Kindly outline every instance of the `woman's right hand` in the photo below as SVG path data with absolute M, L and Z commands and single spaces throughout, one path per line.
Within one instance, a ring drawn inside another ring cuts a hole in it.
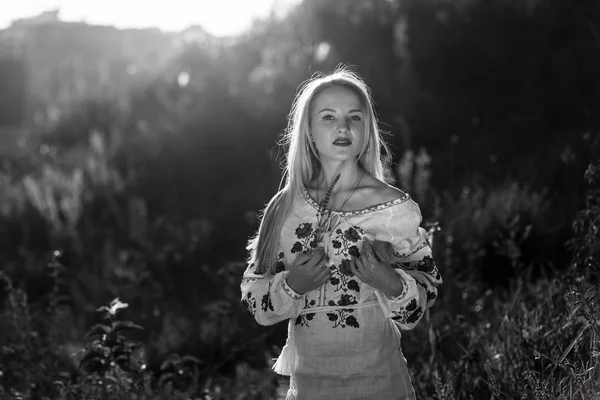
M 303 253 L 297 256 L 293 263 L 287 276 L 286 281 L 289 287 L 299 294 L 303 294 L 320 287 L 330 279 L 331 273 L 330 269 L 326 265 L 326 258 L 323 249 L 319 248 L 313 253 Z

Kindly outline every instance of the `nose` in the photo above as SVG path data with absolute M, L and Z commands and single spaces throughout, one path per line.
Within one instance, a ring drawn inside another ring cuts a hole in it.
M 337 131 L 341 133 L 348 133 L 349 130 L 348 123 L 345 119 L 343 122 L 342 121 L 338 127 Z

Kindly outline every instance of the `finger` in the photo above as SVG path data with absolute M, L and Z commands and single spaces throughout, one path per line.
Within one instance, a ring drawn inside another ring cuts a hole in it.
M 314 253 L 310 253 L 309 255 L 309 259 L 305 261 L 302 265 L 303 265 L 309 268 L 313 268 L 314 267 L 320 263 L 324 256 L 323 250 L 321 249 L 317 249 Z
M 369 261 L 363 261 L 362 259 L 358 259 L 356 265 L 358 270 L 360 274 L 362 280 L 366 282 L 370 279 L 371 271 L 372 267 Z
M 371 247 L 372 248 L 373 258 L 375 261 L 382 262 L 385 260 L 385 254 L 382 245 L 386 243 L 384 242 L 380 242 L 380 241 L 377 243 L 373 243 Z M 377 244 L 379 243 L 383 244 L 381 245 Z
M 324 279 L 329 280 L 331 273 L 331 271 L 329 267 L 325 266 L 323 269 L 319 269 L 318 275 L 317 275 L 319 279 Z
M 316 251 L 312 260 L 311 258 L 311 262 L 314 262 L 314 265 L 321 265 L 321 264 L 325 265 L 326 261 L 326 257 L 325 252 L 321 249 L 320 248 L 317 252 Z
M 361 258 L 359 257 L 360 258 L 356 258 L 354 261 L 355 268 L 359 270 L 360 271 L 364 268 L 364 264 Z
M 355 276 L 359 277 L 359 279 L 361 278 L 362 274 L 357 264 L 358 259 L 355 259 L 350 261 L 350 269 Z
M 373 258 L 374 256 L 373 246 L 370 241 L 367 240 L 363 242 L 363 250 L 362 255 L 364 256 L 363 261 L 364 262 Z
M 358 268 L 362 270 L 363 272 L 366 271 L 366 268 L 371 266 L 371 262 L 372 252 L 370 256 L 369 253 L 369 247 L 364 247 L 361 255 L 359 259 Z
M 309 261 L 313 256 L 313 254 L 309 252 L 304 253 L 304 252 L 298 255 L 295 261 L 295 265 L 298 266 L 302 265 Z
M 324 261 L 323 261 L 316 265 L 317 268 L 314 270 L 316 270 L 318 275 L 326 274 L 329 273 L 330 269 L 326 264 Z
M 316 279 L 324 275 L 326 276 L 330 274 L 330 268 L 327 264 L 325 259 L 324 261 L 324 259 L 318 263 L 312 268 L 310 268 L 311 277 L 312 276 Z
M 328 267 L 323 270 L 319 269 L 319 272 L 315 275 L 314 279 L 317 283 L 321 285 L 324 284 L 330 280 L 331 276 L 330 270 Z

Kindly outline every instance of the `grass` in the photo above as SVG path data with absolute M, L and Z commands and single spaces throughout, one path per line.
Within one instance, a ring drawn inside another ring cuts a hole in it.
M 45 271 L 50 286 L 45 295 L 33 298 L 3 270 L 0 274 L 0 399 L 281 399 L 285 394 L 286 379 L 275 375 L 269 367 L 278 350 L 271 347 L 276 328 L 245 328 L 254 324 L 237 299 L 243 265 L 234 263 L 217 269 L 201 268 L 203 276 L 225 296 L 202 304 L 203 314 L 183 316 L 181 308 L 192 307 L 201 297 L 163 307 L 162 328 L 158 328 L 142 313 L 149 305 L 127 304 L 117 298 L 105 306 L 99 304 L 85 334 L 70 314 L 73 304 L 68 292 L 71 276 L 61 261 L 61 252 L 55 252 Z M 403 335 L 403 346 L 419 399 L 446 400 L 457 399 L 600 399 L 600 304 L 598 262 L 600 211 L 600 166 L 590 166 L 586 175 L 590 188 L 586 206 L 574 221 L 574 235 L 569 244 L 573 257 L 569 266 L 542 276 L 535 275 L 533 266 L 523 266 L 507 286 L 489 287 L 475 274 L 464 273 L 472 266 L 464 264 L 465 257 L 455 257 L 443 230 L 434 249 L 444 275 L 444 282 L 436 304 L 416 329 Z M 166 335 L 183 342 L 179 336 L 188 332 L 197 333 L 199 338 L 186 339 L 197 347 L 184 346 L 168 354 L 157 352 Z M 87 285 L 92 285 L 94 275 L 89 271 L 84 274 Z M 203 320 L 198 329 L 191 326 L 194 320 Z M 123 293 L 128 298 L 137 299 L 129 293 Z M 518 257 L 510 261 L 518 266 Z

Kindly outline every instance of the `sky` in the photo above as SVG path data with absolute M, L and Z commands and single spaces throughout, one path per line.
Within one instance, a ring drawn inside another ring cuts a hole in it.
M 44 11 L 55 9 L 60 9 L 59 19 L 66 21 L 83 21 L 91 24 L 110 25 L 122 28 L 136 28 L 155 27 L 167 31 L 179 31 L 191 25 L 199 25 L 215 36 L 236 35 L 250 27 L 253 18 L 266 16 L 273 7 L 284 12 L 292 6 L 300 2 L 300 0 L 112 0 L 0 0 L 4 4 L 0 6 L 0 30 L 8 27 L 13 20 L 37 15 Z

